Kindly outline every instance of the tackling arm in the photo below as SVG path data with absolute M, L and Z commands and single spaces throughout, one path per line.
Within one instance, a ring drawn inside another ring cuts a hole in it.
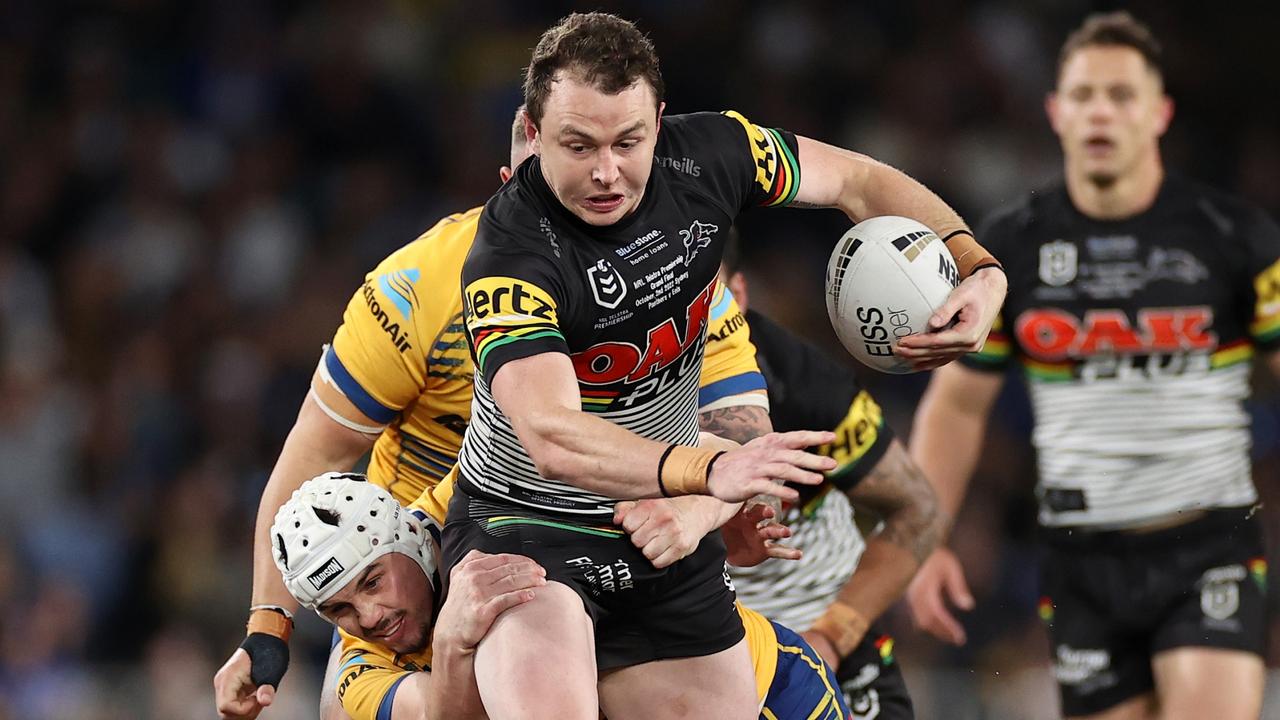
M 855 572 L 840 591 L 834 604 L 812 629 L 827 638 L 841 658 L 847 656 L 861 640 L 870 622 L 877 618 L 900 597 L 918 568 L 935 548 L 944 530 L 946 520 L 938 511 L 936 497 L 928 481 L 908 456 L 900 442 L 893 440 L 884 455 L 864 478 L 848 492 L 849 499 L 876 512 L 883 518 L 884 529 L 869 538 Z

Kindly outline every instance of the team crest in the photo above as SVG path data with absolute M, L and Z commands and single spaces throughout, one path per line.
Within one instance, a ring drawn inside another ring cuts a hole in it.
M 1222 581 L 1206 583 L 1201 592 L 1201 608 L 1205 616 L 1217 620 L 1225 620 L 1235 614 L 1239 607 L 1239 584 L 1231 579 Z
M 718 225 L 704 223 L 695 220 L 688 230 L 681 230 L 680 234 L 686 251 L 685 256 L 685 266 L 688 267 L 700 249 L 707 247 L 710 243 L 713 236 L 718 230 Z
M 587 269 L 588 278 L 595 301 L 601 306 L 608 309 L 616 309 L 625 297 L 627 292 L 626 284 L 619 271 L 604 259 L 600 259 L 594 265 Z
M 1077 274 L 1077 248 L 1075 244 L 1060 239 L 1040 246 L 1039 277 L 1044 283 L 1051 286 L 1062 286 L 1074 280 Z

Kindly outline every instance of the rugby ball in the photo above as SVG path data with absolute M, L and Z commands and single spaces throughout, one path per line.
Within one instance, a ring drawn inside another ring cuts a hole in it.
M 959 282 L 957 266 L 943 241 L 929 227 L 909 218 L 894 216 L 879 216 L 859 222 L 842 236 L 834 248 L 827 267 L 825 285 L 826 303 L 830 320 L 841 343 L 857 360 L 878 371 L 894 374 L 914 373 L 912 365 L 892 354 L 901 337 L 926 331 L 930 317 Z

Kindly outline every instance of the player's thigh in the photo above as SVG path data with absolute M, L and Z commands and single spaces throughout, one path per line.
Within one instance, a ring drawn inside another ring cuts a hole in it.
M 1254 720 L 1260 716 L 1265 680 L 1265 667 L 1261 657 L 1250 652 L 1204 647 L 1181 647 L 1157 653 L 1152 662 L 1162 720 L 1189 720 L 1203 718 L 1218 720 Z
M 659 660 L 610 671 L 601 678 L 599 685 L 600 709 L 611 720 L 673 720 L 698 719 L 714 717 L 726 720 L 755 720 L 758 716 L 758 703 L 754 672 L 746 639 L 728 649 L 706 656 Z
M 1127 699 L 1100 712 L 1083 715 L 1066 715 L 1067 720 L 1156 720 L 1158 716 L 1156 712 L 1156 701 L 1154 693 L 1146 693 L 1141 695 Z
M 557 720 L 597 720 L 596 669 L 593 625 L 578 594 L 561 582 L 552 581 L 536 590 L 534 599 L 510 609 L 500 615 L 476 650 L 474 662 L 477 686 L 489 716 L 495 718 L 545 718 Z
M 330 653 L 326 666 L 319 702 L 319 720 L 350 720 L 349 716 L 344 710 L 336 692 L 338 670 L 341 664 L 342 646 L 335 629 Z

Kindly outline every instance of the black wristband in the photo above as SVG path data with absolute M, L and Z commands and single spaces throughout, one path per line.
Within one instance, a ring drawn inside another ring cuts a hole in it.
M 672 496 L 667 489 L 663 481 L 663 469 L 666 461 L 676 445 L 673 443 L 667 447 L 660 458 L 657 468 L 657 476 L 659 489 L 663 497 L 670 498 Z
M 709 478 L 713 467 L 717 460 L 728 451 L 721 451 L 716 453 L 708 463 L 706 467 L 706 478 L 709 484 Z
M 1001 264 L 997 261 L 992 260 L 980 264 L 974 267 L 970 272 L 971 276 L 978 271 L 987 268 L 994 268 L 999 270 L 1007 275 L 1007 273 Z
M 240 645 L 251 658 L 251 680 L 256 686 L 268 685 L 278 690 L 278 686 L 288 668 L 289 660 L 289 651 L 287 643 L 282 639 L 266 633 L 250 633 Z
M 958 235 L 967 235 L 972 238 L 976 239 L 972 232 L 965 229 L 960 229 L 952 232 L 943 237 L 942 240 L 945 243 L 954 237 Z

